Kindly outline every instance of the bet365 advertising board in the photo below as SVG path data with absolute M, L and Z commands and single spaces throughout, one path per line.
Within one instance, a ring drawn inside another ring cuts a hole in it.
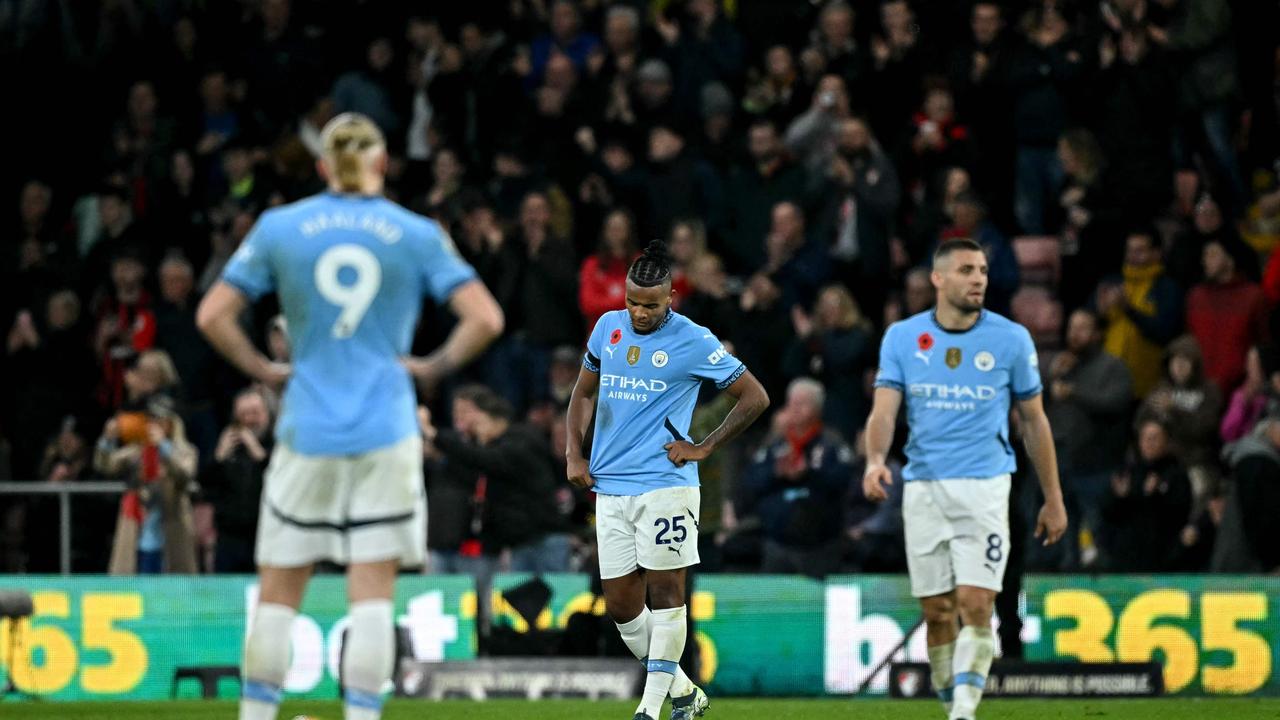
M 0 590 L 26 590 L 34 595 L 35 616 L 17 623 L 0 621 L 0 674 L 9 675 L 23 692 L 51 699 L 156 699 L 168 697 L 176 666 L 237 665 L 257 586 L 249 577 L 147 577 L 143 578 L 0 576 Z M 1096 662 L 1157 660 L 1163 663 L 1167 691 L 1184 695 L 1280 694 L 1275 669 L 1280 651 L 1280 577 L 1208 576 L 1034 576 L 1027 579 L 1023 604 L 1026 659 Z M 701 659 L 700 678 L 712 693 L 727 695 L 795 695 L 850 694 L 859 689 L 875 666 L 911 632 L 896 660 L 927 661 L 923 628 L 911 633 L 920 615 L 903 576 L 834 576 L 824 582 L 788 576 L 701 575 L 696 578 L 690 609 Z M 403 576 L 397 587 L 396 618 L 411 639 L 416 659 L 426 662 L 465 660 L 476 657 L 476 595 L 471 578 L 455 576 Z M 308 697 L 336 697 L 339 639 L 345 627 L 345 591 L 340 576 L 314 579 L 292 633 L 292 663 L 285 690 Z M 544 577 L 551 590 L 550 601 L 531 624 L 544 630 L 563 628 L 575 612 L 603 613 L 603 600 L 591 594 L 589 578 L 578 574 Z M 523 633 L 531 625 L 501 594 L 528 576 L 498 576 L 492 602 L 494 622 Z M 868 693 L 886 692 L 886 671 L 869 682 Z M 220 694 L 233 697 L 238 687 L 232 682 L 223 684 Z M 199 693 L 195 683 L 180 687 L 180 697 Z

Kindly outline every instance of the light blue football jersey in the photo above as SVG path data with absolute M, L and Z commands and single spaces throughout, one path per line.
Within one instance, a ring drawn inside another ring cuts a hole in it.
M 328 456 L 353 455 L 391 445 L 417 431 L 413 381 L 399 360 L 409 353 L 424 294 L 444 303 L 453 291 L 476 276 L 472 269 L 458 254 L 449 237 L 434 221 L 417 215 L 384 198 L 328 193 L 264 212 L 224 270 L 222 279 L 253 299 L 276 290 L 288 325 L 292 348 L 292 370 L 276 432 L 277 439 L 300 454 Z
M 599 319 L 589 339 L 582 365 L 600 376 L 594 436 L 589 464 L 597 493 L 609 495 L 637 495 L 661 488 L 699 486 L 697 463 L 690 462 L 678 468 L 668 458 L 663 446 L 676 439 L 690 440 L 688 432 L 702 382 L 711 381 L 724 390 L 746 372 L 746 366 L 728 352 L 713 333 L 672 310 L 660 326 L 648 334 L 636 334 L 626 310 L 608 312 Z
M 884 335 L 875 385 L 902 391 L 906 405 L 909 434 L 905 450 L 908 460 L 903 476 L 907 481 L 964 478 L 991 478 L 1016 470 L 1015 456 L 1009 440 L 1008 417 L 1012 399 L 1024 400 L 1042 392 L 1036 349 L 1026 328 L 989 310 L 983 310 L 975 324 L 965 332 L 951 332 L 939 326 L 931 309 L 891 325 Z

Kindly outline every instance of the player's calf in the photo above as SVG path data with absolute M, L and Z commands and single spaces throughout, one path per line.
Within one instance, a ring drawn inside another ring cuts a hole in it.
M 393 607 L 391 600 L 370 599 L 354 603 L 350 610 L 350 623 L 342 667 L 345 715 L 346 720 L 376 720 L 380 719 L 383 702 L 382 688 L 392 673 L 394 661 Z
M 648 672 L 642 700 L 635 713 L 653 718 L 658 717 L 676 676 L 680 671 L 679 660 L 683 653 L 686 642 L 686 607 L 682 606 L 651 611 L 651 633 L 647 666 Z
M 289 666 L 290 639 L 292 623 L 297 613 L 293 608 L 280 604 L 265 602 L 255 608 L 244 650 L 242 693 L 239 715 L 240 720 L 275 720 L 281 697 L 281 688 Z
M 950 713 L 953 720 L 969 720 L 974 718 L 994 656 L 994 636 L 990 626 L 993 604 L 996 593 L 990 589 L 966 586 L 960 586 L 957 590 L 957 603 L 964 626 L 956 638 L 953 664 L 954 680 L 954 703 Z

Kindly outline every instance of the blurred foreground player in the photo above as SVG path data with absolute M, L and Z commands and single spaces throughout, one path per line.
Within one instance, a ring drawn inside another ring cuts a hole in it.
M 891 325 L 883 339 L 873 407 L 866 429 L 868 458 L 863 491 L 870 500 L 882 501 L 893 478 L 886 464 L 899 408 L 905 396 L 909 430 L 903 509 L 908 566 L 913 596 L 920 598 L 927 626 L 927 642 L 933 682 L 952 720 L 973 720 L 994 654 L 994 640 L 990 625 L 994 601 L 1001 587 L 1010 546 L 1008 507 L 1010 475 L 1016 466 L 1008 425 L 1010 399 L 1016 397 L 1027 449 L 1046 497 L 1034 533 L 1048 544 L 1059 541 L 1067 526 L 1050 427 L 1043 409 L 1036 351 L 1027 329 L 983 307 L 988 265 L 981 247 L 967 238 L 945 241 L 934 254 L 931 280 L 936 290 L 936 307 Z
M 749 426 L 770 404 L 764 388 L 711 332 L 670 309 L 673 294 L 670 263 L 664 244 L 655 240 L 629 268 L 626 285 L 626 309 L 603 314 L 591 334 L 567 415 L 566 473 L 571 484 L 597 492 L 596 525 L 600 570 L 607 608 L 629 649 L 648 666 L 648 678 L 633 720 L 655 720 L 669 694 L 672 699 L 671 719 L 682 720 L 703 715 L 709 705 L 706 695 L 683 673 L 678 664 L 686 643 L 686 568 L 699 563 L 698 544 L 700 497 L 697 464 Z M 694 409 L 704 379 L 736 398 L 735 406 L 717 429 L 697 444 L 687 437 Z M 589 461 L 583 455 L 593 411 L 596 417 Z
M 365 116 L 345 114 L 333 119 L 322 132 L 324 154 L 317 167 L 330 186 L 328 192 L 264 213 L 200 306 L 196 322 L 215 348 L 248 375 L 271 385 L 287 384 L 275 449 L 265 476 L 255 559 L 259 567 L 260 593 L 246 640 L 240 720 L 274 720 L 289 663 L 290 628 L 315 562 L 328 561 L 347 565 L 350 628 L 342 664 L 346 720 L 376 720 L 381 714 L 383 686 L 391 676 L 394 657 L 392 596 L 398 568 L 422 564 L 425 550 L 425 500 L 413 378 L 428 387 L 481 352 L 503 329 L 502 311 L 438 225 L 381 197 L 387 157 L 381 131 Z M 275 290 L 293 338 L 292 367 L 271 362 L 254 347 L 236 321 L 248 302 Z M 425 294 L 450 307 L 460 320 L 445 343 L 427 358 L 406 358 Z

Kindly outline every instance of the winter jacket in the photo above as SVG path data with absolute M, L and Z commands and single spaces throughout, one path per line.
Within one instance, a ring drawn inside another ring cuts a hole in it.
M 1224 394 L 1235 388 L 1244 377 L 1245 363 L 1249 348 L 1267 335 L 1267 315 L 1265 299 L 1259 285 L 1237 277 L 1224 284 L 1202 283 L 1194 287 L 1188 295 L 1186 313 L 1188 330 L 1195 336 L 1204 354 L 1204 372 Z
M 1163 266 L 1158 263 L 1147 267 L 1125 266 L 1122 271 L 1124 300 L 1111 309 L 1106 318 L 1108 323 L 1103 349 L 1124 361 L 1132 373 L 1134 395 L 1144 399 L 1159 380 L 1164 345 L 1172 340 L 1180 329 L 1182 317 L 1180 296 L 1176 284 L 1164 274 Z

